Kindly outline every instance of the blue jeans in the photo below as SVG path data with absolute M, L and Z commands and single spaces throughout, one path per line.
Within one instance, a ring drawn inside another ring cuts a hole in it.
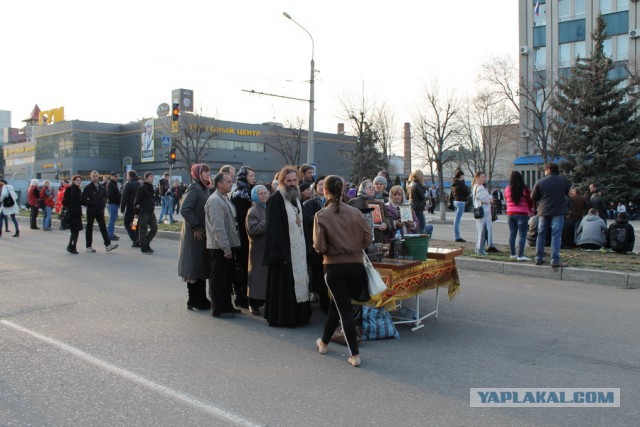
M 527 231 L 528 231 L 528 215 L 508 215 L 508 222 L 510 232 L 509 239 L 510 256 L 516 256 L 516 235 L 518 235 L 517 257 L 520 257 L 524 256 L 524 251 Z
M 162 222 L 165 214 L 169 215 L 170 221 L 171 222 L 175 221 L 174 220 L 173 215 L 173 197 L 170 195 L 166 195 L 161 197 L 161 210 L 159 218 L 159 222 Z
M 538 223 L 538 233 L 536 243 L 536 261 L 542 261 L 544 257 L 544 246 L 547 229 L 550 223 L 551 229 L 551 260 L 552 264 L 560 263 L 560 251 L 562 232 L 564 222 L 564 218 L 563 214 L 558 216 L 539 216 Z
M 49 228 L 51 227 L 51 223 L 52 209 L 50 206 L 45 206 L 44 211 L 45 217 L 44 215 L 43 224 L 43 228 Z
M 419 209 L 415 210 L 417 220 L 418 218 L 418 224 L 419 222 L 417 229 L 419 233 L 423 231 L 426 223 L 424 214 L 424 210 Z
M 119 205 L 115 204 L 108 204 L 109 220 L 109 222 L 107 228 L 107 232 L 110 239 L 113 239 L 114 235 L 115 225 L 118 215 Z
M 454 201 L 453 203 L 455 211 L 454 228 L 455 239 L 461 239 L 460 232 L 460 224 L 466 205 L 465 201 Z
M 425 224 L 424 228 L 422 232 L 431 236 L 433 235 L 433 225 L 429 224 Z

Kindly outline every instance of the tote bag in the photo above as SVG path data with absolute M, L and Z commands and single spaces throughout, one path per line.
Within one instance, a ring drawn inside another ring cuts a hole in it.
M 373 296 L 377 295 L 385 291 L 387 287 L 382 279 L 380 275 L 375 268 L 374 268 L 365 252 L 363 250 L 363 262 L 367 276 L 368 281 L 368 285 L 369 295 Z

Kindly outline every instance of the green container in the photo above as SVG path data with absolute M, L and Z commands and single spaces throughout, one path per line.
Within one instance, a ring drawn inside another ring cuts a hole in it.
M 405 256 L 414 260 L 425 261 L 427 257 L 429 241 L 429 235 L 425 234 L 408 234 L 404 236 L 405 241 L 404 246 L 405 252 Z

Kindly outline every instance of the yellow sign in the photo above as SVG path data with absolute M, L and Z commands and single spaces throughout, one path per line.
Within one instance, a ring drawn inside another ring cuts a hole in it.
M 171 124 L 171 133 L 179 133 L 179 121 L 172 121 Z
M 41 126 L 43 125 L 47 125 L 64 121 L 64 107 L 57 108 L 45 111 L 40 111 L 38 124 Z
M 232 127 L 208 126 L 204 126 L 205 131 L 216 134 L 235 134 L 239 136 L 251 136 L 258 137 L 262 135 L 261 131 L 242 129 L 236 129 Z M 189 126 L 194 129 L 198 126 L 196 125 Z
M 4 151 L 4 157 L 6 158 L 10 155 L 28 152 L 35 151 L 35 146 L 26 146 L 28 147 L 23 147 L 12 149 L 5 148 Z

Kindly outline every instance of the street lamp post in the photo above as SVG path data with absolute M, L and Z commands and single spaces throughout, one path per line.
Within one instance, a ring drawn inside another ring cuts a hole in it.
M 308 138 L 307 159 L 307 163 L 314 163 L 315 161 L 314 121 L 314 83 L 315 79 L 314 50 L 314 40 L 309 31 L 292 18 L 287 12 L 283 12 L 284 16 L 289 19 L 305 31 L 309 36 L 311 40 L 312 46 L 311 62 L 310 63 L 310 86 L 309 109 L 309 123 Z

